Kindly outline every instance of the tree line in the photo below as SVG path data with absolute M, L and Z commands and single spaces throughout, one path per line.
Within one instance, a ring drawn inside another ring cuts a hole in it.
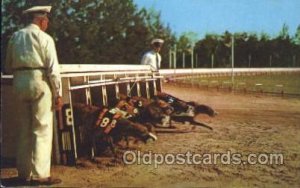
M 150 41 L 157 37 L 165 39 L 165 43 L 161 53 L 163 58 L 162 63 L 163 68 L 169 67 L 169 50 L 176 46 L 178 51 L 177 56 L 177 67 L 183 67 L 183 63 L 182 54 L 185 53 L 186 62 L 185 67 L 192 67 L 189 63 L 191 59 L 190 51 L 192 46 L 194 46 L 194 54 L 193 58 L 195 63 L 194 67 L 228 67 L 231 56 L 230 43 L 232 35 L 234 35 L 235 41 L 235 61 L 237 67 L 262 67 L 277 66 L 283 67 L 300 66 L 300 24 L 294 37 L 290 37 L 288 33 L 288 28 L 285 24 L 282 30 L 277 37 L 271 38 L 266 34 L 258 35 L 254 33 L 233 33 L 225 32 L 221 35 L 215 34 L 207 34 L 202 40 L 195 40 L 187 34 L 183 34 L 177 38 L 168 25 L 164 24 L 161 20 L 160 13 L 152 9 L 138 8 L 136 4 L 131 0 L 86 0 L 84 1 L 76 0 L 51 1 L 53 8 L 50 15 L 50 23 L 47 32 L 55 39 L 59 60 L 61 64 L 139 64 L 142 56 L 150 47 Z M 2 0 L 1 33 L 1 66 L 4 62 L 7 43 L 12 33 L 25 26 L 24 17 L 22 12 L 29 1 L 21 0 Z
M 300 67 L 300 24 L 298 27 L 295 36 L 289 36 L 288 27 L 285 23 L 277 36 L 272 38 L 267 33 L 262 33 L 259 35 L 255 33 L 248 33 L 244 32 L 238 33 L 230 33 L 226 31 L 222 34 L 208 34 L 201 40 L 194 42 L 190 38 L 188 34 L 180 37 L 178 43 L 177 52 L 177 67 L 183 67 L 183 59 L 185 59 L 185 67 L 192 67 L 191 63 L 191 48 L 194 44 L 194 67 L 231 67 L 232 45 L 232 36 L 234 39 L 234 57 L 235 67 Z
M 159 37 L 165 39 L 165 46 L 161 54 L 167 54 L 169 48 L 173 45 L 176 40 L 169 27 L 164 25 L 161 21 L 160 14 L 154 10 L 138 9 L 132 0 L 86 0 L 84 1 L 76 0 L 51 1 L 52 8 L 50 19 L 49 27 L 47 31 L 55 40 L 60 64 L 138 64 L 142 56 L 150 47 L 150 41 L 155 37 Z M 25 26 L 22 12 L 28 3 L 24 0 L 3 0 L 2 5 L 2 12 L 1 53 L 5 54 L 7 43 L 12 33 Z M 2 63 L 5 57 L 2 56 Z

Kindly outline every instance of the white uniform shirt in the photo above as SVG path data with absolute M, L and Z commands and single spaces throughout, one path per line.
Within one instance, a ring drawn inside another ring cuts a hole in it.
M 59 66 L 55 45 L 52 37 L 43 31 L 35 24 L 31 24 L 26 27 L 14 33 L 11 38 L 8 44 L 6 60 L 5 68 L 6 72 L 11 73 L 16 69 L 25 68 L 43 68 L 45 69 L 50 82 L 52 91 L 55 96 L 61 96 L 62 94 Z
M 141 61 L 141 64 L 146 65 L 150 65 L 152 70 L 154 71 L 158 71 L 161 65 L 161 58 L 160 54 L 155 52 L 155 51 L 152 50 L 152 51 L 147 52 L 143 57 Z M 158 63 L 157 61 L 158 59 Z M 157 66 L 158 64 L 158 68 Z

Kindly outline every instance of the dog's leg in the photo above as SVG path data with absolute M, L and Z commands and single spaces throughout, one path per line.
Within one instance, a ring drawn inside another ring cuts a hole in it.
M 204 127 L 209 129 L 212 130 L 214 129 L 207 124 L 203 122 L 195 121 L 195 120 L 192 116 L 189 121 L 191 124 Z
M 147 123 L 142 124 L 147 128 L 148 132 L 151 132 L 155 133 L 155 127 L 154 129 L 155 125 L 154 124 L 150 122 L 145 122 Z
M 96 144 L 97 136 L 95 132 L 93 135 L 92 133 L 91 144 L 90 151 L 91 149 L 90 153 L 91 151 L 90 155 L 92 156 L 90 156 L 92 160 L 97 156 L 97 142 Z
M 169 123 L 169 127 L 171 128 L 175 128 L 172 124 L 172 118 L 170 116 Z
M 129 136 L 127 135 L 123 136 L 125 137 L 126 147 L 128 150 L 129 146 Z
M 92 141 L 90 149 L 90 156 L 92 160 L 95 158 L 96 154 L 96 147 L 95 138 L 92 138 Z
M 177 127 L 173 125 L 172 117 L 171 115 L 169 122 L 169 128 L 174 129 Z
M 113 138 L 111 136 L 107 135 L 108 136 L 107 140 L 110 148 L 115 158 L 117 158 L 117 151 L 115 146 L 113 142 Z

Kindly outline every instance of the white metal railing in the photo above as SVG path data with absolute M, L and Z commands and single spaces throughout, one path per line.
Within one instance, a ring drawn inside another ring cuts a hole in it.
M 60 65 L 61 75 L 63 77 L 69 77 L 88 76 L 99 75 L 100 71 L 102 75 L 121 74 L 125 74 L 130 72 L 132 74 L 147 73 L 151 72 L 150 66 L 144 65 L 87 65 L 83 65 L 66 64 Z M 235 69 L 229 68 L 196 68 L 192 69 L 162 69 L 158 72 L 162 75 L 172 75 L 174 76 L 182 74 L 199 74 L 204 73 L 202 74 L 211 73 L 245 73 L 250 72 L 248 73 L 259 72 L 300 72 L 300 68 L 233 68 Z M 14 77 L 11 75 L 3 75 L 1 72 L 1 79 L 11 79 Z
M 235 73 L 246 73 L 265 72 L 300 72 L 300 68 L 233 68 L 235 69 L 229 68 L 197 68 L 193 69 L 162 69 L 159 71 L 161 75 L 172 75 L 174 76 L 182 74 L 197 74 L 220 73 L 224 73 L 231 74 L 232 72 Z

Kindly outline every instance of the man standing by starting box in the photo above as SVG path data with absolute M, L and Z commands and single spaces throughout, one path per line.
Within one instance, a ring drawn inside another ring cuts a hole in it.
M 49 14 L 52 6 L 33 6 L 23 12 L 23 16 L 27 17 L 30 24 L 13 34 L 8 44 L 5 68 L 5 73 L 13 73 L 13 87 L 15 94 L 17 107 L 20 113 L 17 118 L 19 119 L 18 127 L 19 139 L 17 146 L 17 163 L 18 177 L 20 182 L 28 183 L 31 185 L 53 185 L 61 182 L 61 180 L 50 176 L 52 143 L 53 135 L 53 124 L 54 110 L 62 107 L 61 90 L 61 84 L 59 67 L 55 45 L 53 39 L 45 31 L 49 25 L 48 12 Z
M 141 61 L 141 64 L 146 65 L 150 65 L 152 71 L 159 71 L 159 69 L 161 66 L 161 57 L 159 53 L 164 42 L 164 40 L 160 39 L 153 39 L 151 42 L 152 50 L 146 53 L 143 57 Z

